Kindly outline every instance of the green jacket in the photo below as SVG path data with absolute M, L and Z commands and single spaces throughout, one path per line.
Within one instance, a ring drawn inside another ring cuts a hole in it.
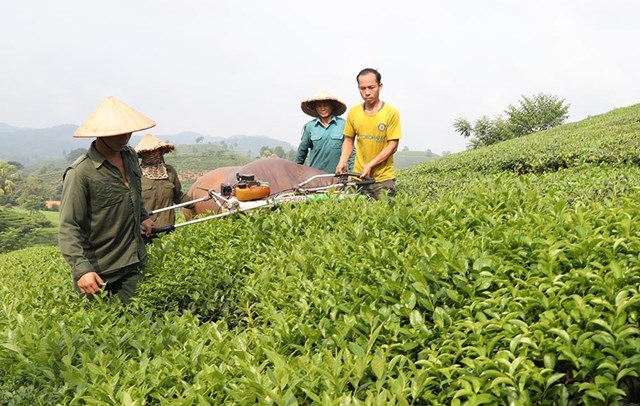
M 149 217 L 144 208 L 141 195 L 141 174 L 136 153 L 130 146 L 122 152 L 129 187 L 126 186 L 117 168 L 108 162 L 96 149 L 94 141 L 87 153 L 76 160 L 63 174 L 63 189 L 60 210 L 59 235 L 59 247 L 63 256 L 70 266 L 75 280 L 90 272 L 105 274 L 116 271 L 126 266 L 146 262 L 146 248 L 141 234 L 140 223 Z
M 333 116 L 326 129 L 322 124 L 320 119 L 316 118 L 306 123 L 303 128 L 303 133 L 294 162 L 298 164 L 303 164 L 308 161 L 307 165 L 328 173 L 334 173 L 341 157 L 342 145 L 344 138 L 343 132 L 345 125 L 345 120 L 339 117 Z M 355 154 L 355 148 L 348 162 L 348 170 L 352 170 Z

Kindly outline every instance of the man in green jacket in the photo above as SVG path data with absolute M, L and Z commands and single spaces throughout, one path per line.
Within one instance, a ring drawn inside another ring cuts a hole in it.
M 62 198 L 60 210 L 59 245 L 62 255 L 71 267 L 75 289 L 82 295 L 98 294 L 102 289 L 118 295 L 123 303 L 128 303 L 136 291 L 137 284 L 142 278 L 141 268 L 146 260 L 146 250 L 142 235 L 151 236 L 154 225 L 143 206 L 141 194 L 141 174 L 136 152 L 127 144 L 133 132 L 155 127 L 155 122 L 113 97 L 108 97 L 76 131 L 74 137 L 95 138 L 86 154 L 78 158 L 64 173 Z

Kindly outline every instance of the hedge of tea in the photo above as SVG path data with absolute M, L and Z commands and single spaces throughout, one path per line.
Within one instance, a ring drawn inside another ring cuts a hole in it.
M 617 177 L 595 171 L 592 180 L 605 179 L 602 199 L 591 199 L 591 192 L 570 196 L 570 185 L 585 178 L 584 171 L 517 178 L 500 175 L 470 184 L 466 190 L 445 196 L 438 202 L 427 206 L 406 196 L 384 202 L 340 201 L 293 206 L 185 228 L 153 244 L 147 278 L 135 305 L 124 309 L 115 301 L 88 304 L 73 298 L 66 268 L 55 250 L 26 250 L 2 256 L 2 329 L 0 357 L 3 400 L 9 403 L 157 403 L 188 404 L 205 400 L 215 403 L 334 403 L 345 402 L 454 404 L 460 402 L 567 404 L 571 399 L 598 404 L 629 396 L 640 368 L 638 329 L 638 232 L 633 226 L 639 219 L 637 184 L 640 174 L 636 167 L 621 168 Z M 562 191 L 542 193 L 542 184 Z
M 640 331 L 638 324 L 640 273 L 640 168 L 627 159 L 607 163 L 582 161 L 556 170 L 530 171 L 463 169 L 479 164 L 476 153 L 458 156 L 458 181 L 431 188 L 431 163 L 407 177 L 421 186 L 390 200 L 335 199 L 279 207 L 181 228 L 150 245 L 146 278 L 134 303 L 126 308 L 110 297 L 93 303 L 78 300 L 72 292 L 68 268 L 54 248 L 34 248 L 0 255 L 0 404 L 519 404 L 554 405 L 638 403 L 640 363 Z M 620 144 L 635 126 L 631 120 L 620 133 Z M 611 113 L 612 129 L 620 111 Z M 451 169 L 446 178 L 456 179 Z
M 52 245 L 52 240 L 54 244 L 57 238 L 56 229 L 53 228 L 51 222 L 46 219 L 43 214 L 36 211 L 25 212 L 9 208 L 0 208 L 0 253 L 2 253 L 35 245 Z
M 499 143 L 491 146 L 448 156 L 431 163 L 415 167 L 401 172 L 398 177 L 401 188 L 410 193 L 425 194 L 436 198 L 444 191 L 463 186 L 470 179 L 487 174 L 505 172 L 520 174 L 529 173 L 537 174 L 585 165 L 597 165 L 616 166 L 625 164 L 638 165 L 640 161 L 640 103 L 629 107 L 616 109 L 608 113 L 588 118 L 579 122 L 568 124 L 544 131 Z

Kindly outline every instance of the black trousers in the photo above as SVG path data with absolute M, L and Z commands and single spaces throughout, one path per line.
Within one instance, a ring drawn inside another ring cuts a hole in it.
M 99 275 L 106 284 L 103 289 L 107 291 L 110 294 L 117 294 L 121 301 L 125 304 L 129 303 L 131 299 L 136 293 L 138 283 L 143 279 L 142 268 L 142 264 L 134 264 L 113 272 Z M 92 300 L 94 295 L 92 294 L 79 294 L 82 296 Z M 74 279 L 74 287 L 77 292 L 80 292 L 76 281 Z

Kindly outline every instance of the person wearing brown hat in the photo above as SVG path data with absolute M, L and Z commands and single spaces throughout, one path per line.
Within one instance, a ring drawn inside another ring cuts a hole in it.
M 95 138 L 86 154 L 80 157 L 64 171 L 59 227 L 59 245 L 62 255 L 71 267 L 75 289 L 84 296 L 90 297 L 105 290 L 109 293 L 117 294 L 123 303 L 128 303 L 136 291 L 137 284 L 142 278 L 141 269 L 147 259 L 146 248 L 141 234 L 151 236 L 154 225 L 143 205 L 141 193 L 141 174 L 136 153 L 128 144 L 132 133 L 154 127 L 155 122 L 113 97 L 107 97 L 74 133 L 74 137 Z
M 298 147 L 295 162 L 303 165 L 307 159 L 310 166 L 333 174 L 340 158 L 342 145 L 344 139 L 343 132 L 345 124 L 345 120 L 339 117 L 346 111 L 346 105 L 327 91 L 322 91 L 314 97 L 301 102 L 301 108 L 304 113 L 315 118 L 304 125 L 301 141 Z
M 145 209 L 149 211 L 185 202 L 191 200 L 190 196 L 182 191 L 182 187 L 176 169 L 164 161 L 164 155 L 175 150 L 175 146 L 162 140 L 151 134 L 145 134 L 134 149 L 141 161 L 140 165 L 142 174 L 142 194 Z M 151 216 L 157 228 L 175 224 L 175 210 L 167 210 Z

